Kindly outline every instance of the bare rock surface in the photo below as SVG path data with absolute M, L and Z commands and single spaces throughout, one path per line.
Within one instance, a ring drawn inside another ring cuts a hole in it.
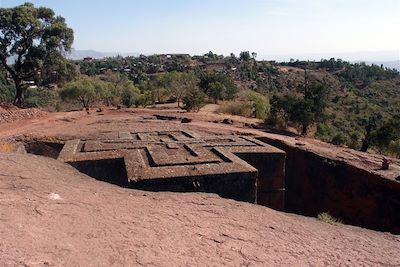
M 294 137 L 277 134 L 268 133 L 258 129 L 251 129 L 245 127 L 245 123 L 256 123 L 261 121 L 258 120 L 224 114 L 214 114 L 207 110 L 196 113 L 187 113 L 183 115 L 193 121 L 188 124 L 183 124 L 178 120 L 164 120 L 148 119 L 153 117 L 155 109 L 110 109 L 104 108 L 102 115 L 95 113 L 88 115 L 83 111 L 46 113 L 37 118 L 16 120 L 6 123 L 2 123 L 0 118 L 0 140 L 14 139 L 18 137 L 31 138 L 54 137 L 63 137 L 64 139 L 92 137 L 98 137 L 105 133 L 113 131 L 151 131 L 174 130 L 194 130 L 200 132 L 215 134 L 233 134 L 263 136 L 271 140 L 276 140 L 285 144 L 318 154 L 328 158 L 340 160 L 379 175 L 390 180 L 400 179 L 400 159 L 388 158 L 390 166 L 389 170 L 382 170 L 382 163 L 385 157 L 381 155 L 361 152 L 350 149 L 329 144 L 310 138 Z M 181 118 L 182 113 L 171 110 L 166 110 L 159 108 L 156 113 L 161 116 Z M 232 125 L 212 122 L 216 121 L 220 122 L 225 119 L 229 119 L 236 124 Z
M 346 225 L 333 225 L 314 219 L 274 211 L 264 207 L 220 198 L 212 194 L 155 193 L 126 189 L 98 181 L 82 174 L 66 164 L 47 158 L 30 155 L 0 154 L 0 266 L 208 266 L 265 266 L 288 265 L 294 266 L 309 265 L 364 265 L 373 266 L 384 265 L 399 266 L 400 237 Z

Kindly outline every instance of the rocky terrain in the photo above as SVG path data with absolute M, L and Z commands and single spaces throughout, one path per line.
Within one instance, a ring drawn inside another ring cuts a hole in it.
M 10 105 L 9 106 L 1 105 L 0 106 L 0 123 L 6 123 L 13 122 L 18 120 L 30 118 L 34 118 L 42 116 L 45 113 L 35 108 L 22 109 L 19 109 L 14 106 Z
M 277 212 L 260 206 L 227 200 L 208 194 L 153 193 L 126 189 L 100 182 L 81 174 L 71 167 L 51 159 L 30 155 L 0 154 L 0 219 L 0 261 L 3 266 L 106 266 L 115 265 L 168 266 L 209 265 L 246 266 L 287 265 L 399 265 L 400 237 L 344 225 L 332 225 L 315 219 Z
M 221 198 L 214 194 L 194 193 L 158 193 L 127 189 L 99 181 L 80 173 L 70 166 L 49 158 L 27 154 L 0 153 L 0 266 L 127 266 L 132 265 L 157 266 L 220 265 L 237 266 L 306 265 L 341 265 L 394 266 L 399 265 L 400 237 L 389 233 L 374 231 L 344 224 L 332 224 L 313 218 L 275 211 L 265 207 Z M 100 137 L 114 131 L 195 130 L 201 133 L 255 135 L 281 141 L 328 158 L 341 160 L 392 181 L 396 181 L 400 164 L 398 160 L 390 159 L 391 166 L 388 172 L 379 170 L 383 157 L 354 151 L 299 137 L 290 137 L 267 133 L 245 126 L 243 122 L 230 116 L 227 124 L 221 123 L 227 116 L 208 113 L 186 114 L 171 110 L 109 109 L 99 112 L 49 113 L 37 118 L 0 124 L 0 140 L 36 140 L 43 139 L 57 141 L 75 138 Z M 155 113 L 171 117 L 165 120 L 156 119 Z M 180 123 L 183 116 L 193 120 L 189 123 Z

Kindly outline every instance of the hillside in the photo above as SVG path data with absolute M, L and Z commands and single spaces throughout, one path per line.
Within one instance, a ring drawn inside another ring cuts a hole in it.
M 400 113 L 400 76 L 398 71 L 380 66 L 361 63 L 351 63 L 336 59 L 316 61 L 293 61 L 280 63 L 272 61 L 256 61 L 256 53 L 242 52 L 239 57 L 233 55 L 226 57 L 210 52 L 201 56 L 192 56 L 185 54 L 167 54 L 147 56 L 112 57 L 99 60 L 93 59 L 73 61 L 61 67 L 74 70 L 61 76 L 56 82 L 52 76 L 38 78 L 36 83 L 44 87 L 27 89 L 26 103 L 30 106 L 46 107 L 51 110 L 74 109 L 79 108 L 77 99 L 69 99 L 73 94 L 66 91 L 64 99 L 57 91 L 41 90 L 51 81 L 60 85 L 61 89 L 65 85 L 73 88 L 81 83 L 92 84 L 97 91 L 89 94 L 91 104 L 119 105 L 147 107 L 159 103 L 179 102 L 181 108 L 197 110 L 206 103 L 224 101 L 223 106 L 215 111 L 257 118 L 265 120 L 268 126 L 280 130 L 288 130 L 294 133 L 302 133 L 305 128 L 308 136 L 357 149 L 369 150 L 400 158 L 400 134 L 394 131 L 388 132 L 385 128 L 397 128 L 397 117 Z M 308 112 L 303 106 L 305 78 L 308 86 L 321 85 L 326 92 L 324 96 L 316 96 L 313 101 L 320 101 L 320 110 Z M 0 80 L 0 101 L 13 101 L 13 85 L 1 75 Z M 301 130 L 304 119 L 309 119 L 309 124 Z M 74 103 L 72 107 L 65 102 Z M 290 101 L 285 104 L 278 101 Z
M 74 60 L 82 60 L 85 58 L 102 59 L 108 57 L 114 57 L 119 55 L 130 56 L 139 56 L 139 53 L 129 53 L 109 52 L 101 52 L 94 50 L 81 50 L 73 49 L 65 56 L 69 59 Z
M 326 121 L 317 124 L 314 130 L 314 136 L 323 140 L 329 142 L 339 133 L 343 134 L 343 140 L 340 142 L 356 149 L 360 148 L 363 137 L 368 120 L 374 116 L 378 116 L 381 123 L 393 116 L 400 113 L 400 77 L 380 79 L 373 79 L 365 83 L 358 80 L 351 81 L 341 76 L 345 70 L 337 70 L 312 69 L 308 71 L 308 75 L 326 84 L 329 88 L 329 92 L 327 106 L 325 113 Z M 266 92 L 270 95 L 277 94 L 299 94 L 299 87 L 301 92 L 302 85 L 304 82 L 304 70 L 300 68 L 285 66 L 279 66 L 279 73 L 273 77 L 275 83 L 279 84 L 275 90 Z

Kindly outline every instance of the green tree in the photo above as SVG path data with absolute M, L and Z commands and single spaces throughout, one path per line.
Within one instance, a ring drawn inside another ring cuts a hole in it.
M 378 115 L 374 114 L 369 120 L 366 126 L 366 132 L 361 149 L 361 151 L 367 151 L 371 145 L 377 147 L 381 151 L 386 151 L 393 147 L 393 143 L 400 141 L 400 115 L 396 115 L 386 121 L 382 122 L 382 118 Z
M 329 91 L 327 86 L 323 83 L 317 81 L 313 81 L 309 82 L 309 78 L 307 73 L 307 69 L 305 69 L 304 74 L 304 83 L 302 86 L 303 92 L 303 98 L 295 102 L 292 108 L 290 116 L 292 121 L 296 122 L 301 124 L 301 131 L 303 135 L 307 135 L 308 130 L 310 125 L 311 125 L 318 121 L 321 122 L 324 120 L 324 111 L 327 105 L 327 99 Z
M 23 81 L 34 78 L 38 75 L 38 71 L 43 67 L 43 63 L 47 58 L 70 50 L 73 40 L 73 30 L 68 28 L 64 18 L 60 16 L 55 16 L 54 11 L 48 8 L 42 7 L 37 8 L 33 4 L 27 3 L 13 8 L 0 8 L 0 61 L 3 66 L 11 76 L 15 84 L 16 92 L 14 104 L 19 106 L 23 106 L 24 91 Z M 15 62 L 11 65 L 8 61 L 10 57 L 15 58 Z
M 13 99 L 15 95 L 15 87 L 11 82 L 10 84 L 7 78 L 6 72 L 0 67 L 0 103 L 5 102 L 12 102 Z
M 199 111 L 202 106 L 204 106 L 204 100 L 205 96 L 203 92 L 198 88 L 196 87 L 191 88 L 193 89 L 188 90 L 186 94 L 183 99 L 184 107 L 184 109 L 188 111 L 192 111 L 196 112 Z
M 168 75 L 162 74 L 164 75 L 158 75 L 155 79 L 150 81 L 145 84 L 150 90 L 154 91 L 156 99 L 158 103 L 163 103 L 165 102 L 172 97 L 172 91 L 170 87 L 172 83 L 171 79 L 170 81 L 170 76 Z
M 239 57 L 241 61 L 249 61 L 251 58 L 250 52 L 248 51 L 243 51 L 241 52 Z
M 103 100 L 103 101 L 107 100 L 109 93 L 109 84 L 97 79 L 86 76 L 83 76 L 78 79 L 74 81 L 65 84 L 63 88 L 60 90 L 59 94 L 62 100 L 68 100 L 77 101 L 81 103 L 83 107 L 87 108 L 91 106 L 95 101 Z
M 150 105 L 154 105 L 156 101 L 156 96 L 154 91 L 149 90 L 145 90 L 139 97 L 136 103 L 136 106 L 141 106 L 146 107 Z
M 217 104 L 219 99 L 220 100 L 223 99 L 225 94 L 226 90 L 225 86 L 223 84 L 219 82 L 213 82 L 208 85 L 207 95 L 212 98 L 215 104 Z
M 390 143 L 388 151 L 390 152 L 388 153 L 390 153 L 398 158 L 400 158 L 400 138 L 399 140 L 393 141 Z
M 40 85 L 47 85 L 51 83 L 59 84 L 63 84 L 67 82 L 71 81 L 75 79 L 79 76 L 79 70 L 75 64 L 75 63 L 71 61 L 66 59 L 59 53 L 52 53 L 52 56 L 46 57 L 44 60 L 43 65 L 40 72 Z
M 215 73 L 210 73 L 202 74 L 200 77 L 199 87 L 209 96 L 214 99 L 210 94 L 214 90 L 210 90 L 211 84 L 215 83 L 213 84 L 214 88 L 216 83 L 222 84 L 224 87 L 223 94 L 217 99 L 224 99 L 229 100 L 233 99 L 239 90 L 239 89 L 234 82 L 234 81 L 227 76 L 221 73 L 213 72 Z
M 256 118 L 263 119 L 263 120 L 267 118 L 269 111 L 270 107 L 268 101 L 268 100 L 266 97 L 256 93 L 251 93 L 248 98 L 252 104 L 253 110 L 253 116 Z
M 266 122 L 271 125 L 277 125 L 282 127 L 287 128 L 289 121 L 293 119 L 294 108 L 299 105 L 298 103 L 302 101 L 301 97 L 293 94 L 289 94 L 285 95 L 274 95 L 271 99 L 271 109 L 270 114 Z
M 197 87 L 197 79 L 195 75 L 191 73 L 173 71 L 161 75 L 159 79 L 159 83 L 161 87 L 165 88 L 171 92 L 171 94 L 175 96 L 179 107 L 181 106 L 182 99 L 190 89 Z
M 39 87 L 35 88 L 32 88 L 26 92 L 25 101 L 25 105 L 28 107 L 40 107 L 44 108 L 45 107 L 49 108 L 56 107 L 57 103 L 59 99 L 57 92 L 52 90 L 48 90 L 47 88 Z
M 172 85 L 172 91 L 176 97 L 178 103 L 178 107 L 180 107 L 180 103 L 187 92 L 192 89 L 197 87 L 197 80 L 196 76 L 192 73 L 176 73 L 176 79 L 173 80 Z
M 130 83 L 126 83 L 125 86 L 122 87 L 122 97 L 121 95 L 122 100 L 122 104 L 128 107 L 130 107 L 135 105 L 138 106 L 141 100 L 140 90 L 134 86 L 132 82 L 128 82 Z
M 372 144 L 374 144 L 375 141 L 376 131 L 378 127 L 377 122 L 381 120 L 381 115 L 379 114 L 374 114 L 369 118 L 367 123 L 365 123 L 365 134 L 360 151 L 366 152 Z
M 103 92 L 104 94 L 102 98 L 106 105 L 111 105 L 109 104 L 117 105 L 121 103 L 124 90 L 128 90 L 135 91 L 135 94 L 140 94 L 139 89 L 134 86 L 133 82 L 129 80 L 127 76 L 122 74 L 113 72 L 112 71 L 108 71 L 102 75 L 99 75 L 97 80 L 99 83 L 99 79 L 107 84 L 103 85 L 107 88 Z M 131 103 L 129 106 L 133 104 Z

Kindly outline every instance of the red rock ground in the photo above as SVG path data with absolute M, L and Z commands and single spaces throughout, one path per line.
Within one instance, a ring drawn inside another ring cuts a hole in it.
M 376 266 L 381 265 L 400 266 L 400 236 L 344 225 L 333 225 L 311 218 L 278 212 L 259 206 L 220 198 L 212 194 L 198 194 L 155 193 L 126 189 L 98 181 L 79 173 L 70 166 L 48 158 L 30 155 L 0 154 L 0 266 L 133 266 L 137 265 L 158 266 L 215 266 L 226 265 L 230 266 L 321 265 L 361 265 Z M 237 121 L 231 126 L 211 122 L 227 116 L 208 113 L 184 114 L 158 110 L 107 110 L 101 114 L 94 112 L 89 115 L 83 112 L 45 114 L 41 117 L 0 124 L 0 139 L 55 137 L 69 138 L 101 135 L 111 131 L 125 130 L 140 131 L 186 129 L 209 133 L 255 134 L 284 139 L 285 142 L 304 143 L 306 148 L 331 157 L 340 157 L 373 171 L 379 166 L 382 157 L 340 148 L 309 139 L 295 138 L 269 134 L 253 129 L 245 129 L 243 125 L 244 119 L 232 117 Z M 164 113 L 194 118 L 191 124 L 182 124 L 178 121 L 157 121 L 150 115 Z M 391 180 L 398 174 L 399 161 L 392 159 L 391 171 L 384 173 Z
M 400 176 L 400 160 L 390 158 L 390 170 L 386 171 L 380 170 L 384 156 L 361 152 L 325 143 L 314 139 L 299 137 L 292 137 L 276 134 L 267 133 L 259 130 L 244 127 L 244 125 L 249 119 L 242 117 L 211 113 L 207 108 L 203 111 L 198 113 L 183 113 L 179 111 L 168 109 L 125 109 L 119 110 L 111 109 L 107 109 L 100 113 L 93 111 L 88 115 L 83 111 L 74 112 L 46 113 L 41 112 L 40 116 L 32 119 L 23 119 L 9 123 L 0 123 L 0 139 L 14 139 L 17 137 L 32 138 L 43 137 L 61 137 L 70 138 L 77 137 L 98 136 L 105 133 L 115 131 L 125 131 L 129 130 L 136 131 L 177 130 L 193 130 L 205 133 L 216 134 L 243 134 L 261 136 L 265 136 L 272 139 L 280 140 L 290 145 L 295 146 L 301 145 L 303 149 L 311 151 L 329 158 L 338 159 L 345 161 L 355 166 L 371 171 L 389 179 L 395 179 Z M 179 120 L 173 121 L 168 121 L 154 120 L 153 114 L 164 114 L 192 118 L 194 122 L 187 124 L 181 124 Z M 229 125 L 213 122 L 217 121 L 221 122 L 225 118 L 230 118 L 234 120 L 234 125 Z M 258 121 L 250 118 L 250 123 L 255 123 Z
M 344 225 L 332 225 L 315 219 L 282 213 L 260 206 L 223 199 L 213 194 L 195 194 L 155 193 L 126 189 L 100 182 L 79 173 L 71 167 L 51 159 L 30 155 L 0 154 L 0 261 L 2 266 L 130 266 L 138 265 L 149 266 L 217 266 L 334 265 L 367 265 L 371 266 L 386 265 L 400 265 L 400 237 Z

